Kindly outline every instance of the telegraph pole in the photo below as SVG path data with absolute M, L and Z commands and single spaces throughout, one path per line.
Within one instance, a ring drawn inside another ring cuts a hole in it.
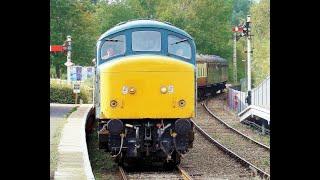
M 71 41 L 71 36 L 69 35 L 68 34 L 67 39 L 65 44 L 67 48 L 67 62 L 65 64 L 67 67 L 67 83 L 70 84 L 71 82 L 71 74 L 70 69 L 73 64 L 71 61 L 71 53 L 72 49 L 71 44 L 72 39 Z
M 237 83 L 237 64 L 236 57 L 237 59 L 236 52 L 236 47 L 237 35 L 235 31 L 234 34 L 234 38 L 233 53 L 233 75 L 234 83 Z

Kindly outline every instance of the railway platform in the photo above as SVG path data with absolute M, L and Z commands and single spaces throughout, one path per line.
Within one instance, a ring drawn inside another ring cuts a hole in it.
M 66 123 L 62 131 L 61 138 L 58 148 L 58 158 L 57 169 L 54 174 L 54 179 L 60 180 L 61 179 L 94 179 L 88 155 L 87 148 L 85 131 L 85 127 L 87 116 L 93 106 L 92 104 L 83 104 L 78 107 L 77 111 L 73 112 L 68 118 Z

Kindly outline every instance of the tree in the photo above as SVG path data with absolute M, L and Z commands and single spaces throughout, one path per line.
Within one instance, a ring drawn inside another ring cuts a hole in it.
M 252 5 L 252 1 L 250 0 L 234 0 L 233 5 L 232 21 L 232 25 L 237 26 L 235 25 L 239 25 L 242 22 L 244 22 L 246 17 L 249 13 L 251 5 Z
M 73 43 L 72 60 L 75 64 L 89 65 L 91 61 L 95 54 L 94 49 L 96 41 L 95 36 L 98 33 L 97 28 L 96 20 L 94 18 L 93 14 L 95 10 L 95 5 L 91 1 L 87 0 L 78 1 L 76 0 L 50 0 L 50 45 L 62 45 L 66 39 L 66 35 L 71 35 Z M 67 68 L 63 68 L 66 61 L 66 56 L 63 54 L 55 54 L 50 57 L 51 64 L 55 67 L 57 76 L 58 78 L 62 78 L 61 77 L 60 71 L 65 72 Z
M 252 33 L 254 34 L 253 39 L 253 45 L 254 49 L 253 53 L 252 70 L 252 75 L 253 83 L 255 86 L 260 84 L 270 73 L 270 0 L 261 0 L 260 2 L 253 5 L 250 10 L 252 22 Z

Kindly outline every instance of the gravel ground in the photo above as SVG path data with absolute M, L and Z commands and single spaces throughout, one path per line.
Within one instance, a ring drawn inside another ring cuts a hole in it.
M 227 93 L 222 93 L 224 94 L 220 94 L 213 98 L 209 100 L 207 106 L 210 110 L 211 111 L 229 125 L 234 128 L 246 135 L 257 141 L 270 147 L 270 136 L 268 135 L 263 135 L 257 130 L 247 125 L 240 123 L 240 121 L 236 114 L 227 109 L 226 99 L 227 97 Z
M 229 156 L 222 151 L 217 147 L 208 141 L 196 130 L 195 135 L 194 146 L 184 157 L 181 162 L 181 166 L 192 178 L 197 179 L 259 179 L 259 177 L 254 177 L 252 171 L 246 168 Z
M 169 180 L 167 179 L 174 180 L 183 180 L 183 179 L 177 171 L 173 172 L 166 172 L 160 171 L 156 171 L 154 172 L 126 172 L 128 180 L 129 179 L 135 180 L 138 179 L 149 179 L 147 180 L 154 179 L 164 179 Z
M 205 109 L 199 103 L 197 107 L 198 116 L 194 121 L 205 131 L 213 138 L 225 146 L 253 164 L 260 168 L 265 172 L 270 173 L 270 151 L 263 148 L 246 139 L 240 135 L 234 132 L 226 127 L 207 113 Z
M 166 170 L 162 167 L 164 167 L 162 163 L 155 163 L 141 162 L 141 163 L 133 165 L 133 166 L 123 168 L 128 179 L 136 180 L 137 179 L 168 179 L 179 180 L 183 180 L 183 178 L 182 177 L 177 169 L 170 170 Z

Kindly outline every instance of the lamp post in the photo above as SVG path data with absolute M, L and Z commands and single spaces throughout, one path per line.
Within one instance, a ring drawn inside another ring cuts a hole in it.
M 73 64 L 71 60 L 71 53 L 72 49 L 71 44 L 72 40 L 70 35 L 68 35 L 65 44 L 67 48 L 67 62 L 65 64 L 67 67 L 67 83 L 70 84 L 71 82 L 71 74 L 70 69 Z

